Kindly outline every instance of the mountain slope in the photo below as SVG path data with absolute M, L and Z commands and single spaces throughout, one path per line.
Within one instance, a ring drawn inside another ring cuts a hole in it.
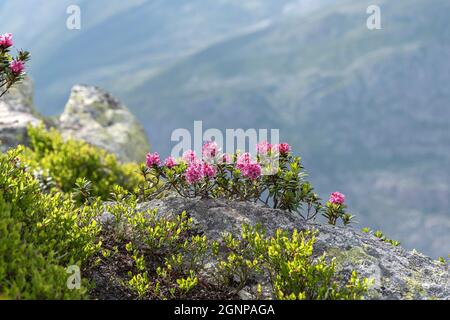
M 19 0 L 3 0 L 0 4 L 0 31 L 16 33 L 17 44 L 33 52 L 30 72 L 36 83 L 36 105 L 44 115 L 61 112 L 73 84 L 82 82 L 102 86 L 124 101 L 145 125 L 154 149 L 167 154 L 171 149 L 170 134 L 174 128 L 192 128 L 193 120 L 204 120 L 204 128 L 280 128 L 283 137 L 301 151 L 312 180 L 323 195 L 338 188 L 349 196 L 351 208 L 363 226 L 378 227 L 410 248 L 415 247 L 431 255 L 446 255 L 450 250 L 450 172 L 449 94 L 448 86 L 450 71 L 449 55 L 450 23 L 448 19 L 450 4 L 444 0 L 380 1 L 383 30 L 369 31 L 366 27 L 366 7 L 374 1 L 350 1 L 322 0 L 219 0 L 215 1 L 109 0 L 107 7 L 102 0 L 47 0 L 45 6 L 37 1 Z M 80 4 L 82 11 L 82 29 L 77 32 L 65 29 L 66 9 L 69 4 Z
M 282 136 L 301 150 L 312 179 L 319 190 L 332 192 L 337 187 L 350 196 L 352 210 L 357 213 L 362 226 L 371 225 L 380 228 L 410 248 L 414 247 L 434 255 L 448 255 L 450 239 L 450 172 L 446 169 L 450 164 L 450 111 L 448 107 L 450 72 L 449 54 L 450 24 L 447 13 L 450 9 L 450 3 L 443 0 L 405 2 L 381 1 L 383 30 L 369 31 L 366 27 L 366 1 L 333 7 L 306 18 L 285 20 L 258 31 L 214 45 L 188 58 L 156 76 L 151 77 L 127 97 L 140 119 L 144 119 L 154 143 L 166 152 L 170 150 L 170 134 L 173 129 L 183 127 L 192 128 L 193 120 L 204 120 L 204 128 L 281 128 Z
M 48 114 L 55 114 L 61 112 L 70 89 L 76 83 L 98 84 L 122 98 L 144 80 L 181 59 L 214 43 L 257 29 L 289 11 L 299 10 L 306 11 L 317 7 L 317 1 L 303 0 L 254 0 L 250 1 L 222 0 L 215 1 L 187 0 L 168 1 L 162 0 L 133 0 L 129 1 L 109 0 L 106 7 L 104 1 L 80 0 L 47 0 L 44 6 L 39 1 L 32 2 L 25 0 L 3 0 L 0 4 L 0 30 L 15 33 L 18 44 L 30 50 L 33 54 L 30 72 L 35 79 L 38 95 L 36 100 L 41 112 Z M 67 7 L 74 4 L 79 5 L 81 10 L 81 30 L 70 30 L 66 29 Z M 333 2 L 336 0 L 320 0 L 319 3 Z

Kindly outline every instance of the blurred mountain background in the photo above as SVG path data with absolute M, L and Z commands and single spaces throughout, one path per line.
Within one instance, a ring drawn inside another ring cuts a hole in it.
M 203 120 L 203 128 L 279 128 L 283 139 L 292 144 L 302 155 L 311 180 L 323 197 L 336 189 L 348 195 L 349 208 L 358 218 L 360 228 L 367 226 L 378 229 L 410 249 L 414 248 L 434 257 L 450 254 L 450 2 L 446 0 L 373 1 L 301 0 L 131 0 L 127 1 L 113 0 L 1 0 L 0 5 L 0 31 L 14 33 L 17 44 L 31 51 L 33 56 L 29 73 L 35 82 L 37 110 L 47 115 L 60 113 L 74 83 L 94 84 L 103 87 L 124 101 L 145 127 L 154 150 L 167 155 L 171 150 L 170 133 L 177 128 L 192 129 L 194 120 Z M 66 29 L 67 7 L 75 3 L 81 7 L 82 29 L 73 31 Z M 381 7 L 382 30 L 368 30 L 366 8 L 374 3 Z

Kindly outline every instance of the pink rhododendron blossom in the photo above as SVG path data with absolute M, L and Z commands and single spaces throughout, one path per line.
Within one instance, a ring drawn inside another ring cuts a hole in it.
M 187 169 L 185 175 L 186 179 L 189 184 L 193 184 L 198 182 L 200 181 L 204 178 L 204 174 L 203 165 L 198 163 L 191 163 Z
M 258 154 L 263 155 L 267 155 L 272 149 L 272 145 L 266 141 L 262 141 L 256 145 L 256 150 Z
M 146 163 L 148 167 L 159 166 L 161 162 L 160 163 L 160 158 L 159 154 L 155 152 L 156 153 L 151 153 L 147 154 L 146 159 Z
M 222 157 L 222 163 L 227 164 L 231 163 L 232 161 L 231 162 L 231 157 L 227 154 L 223 154 Z
M 25 70 L 25 66 L 24 62 L 23 62 L 19 60 L 13 60 L 10 65 L 11 70 L 14 75 L 19 75 Z
M 195 151 L 191 150 L 188 150 L 183 154 L 182 159 L 188 163 L 189 164 L 194 163 L 198 163 L 198 160 Z
M 203 176 L 209 178 L 214 178 L 216 175 L 216 170 L 215 166 L 208 164 L 204 163 L 202 168 L 203 172 Z
M 168 168 L 170 169 L 177 165 L 176 161 L 173 157 L 169 156 L 164 162 L 164 165 Z
M 261 165 L 254 161 L 253 162 L 251 156 L 249 153 L 245 153 L 241 155 L 240 155 L 237 160 L 236 166 L 241 172 L 243 176 L 251 179 L 254 180 L 261 176 Z
M 216 142 L 210 141 L 211 142 L 207 142 L 203 145 L 202 152 L 203 157 L 207 159 L 215 158 L 218 153 L 218 146 Z
M 288 155 L 291 150 L 291 146 L 287 143 L 283 143 L 275 145 L 275 150 L 279 152 L 281 156 L 282 155 Z
M 252 180 L 255 180 L 261 176 L 261 166 L 257 163 L 250 163 L 246 165 L 245 166 L 242 170 L 242 175 Z
M 6 34 L 0 35 L 0 47 L 5 49 L 10 47 L 13 46 L 13 38 L 12 34 L 8 33 L 4 33 Z
M 251 155 L 248 153 L 244 153 L 237 158 L 236 166 L 239 170 L 243 171 L 241 170 L 247 166 L 247 165 L 251 163 Z
M 334 192 L 330 195 L 329 202 L 335 204 L 340 204 L 340 205 L 344 203 L 345 201 L 345 195 L 339 192 Z

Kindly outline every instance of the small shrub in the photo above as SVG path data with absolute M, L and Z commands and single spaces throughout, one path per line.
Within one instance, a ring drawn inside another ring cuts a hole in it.
M 362 229 L 362 232 L 372 234 L 379 239 L 384 242 L 389 243 L 394 246 L 398 246 L 402 244 L 401 243 L 395 240 L 390 239 L 385 236 L 382 231 L 378 230 L 374 232 L 369 228 L 367 227 Z
M 229 155 L 221 153 L 214 142 L 208 142 L 203 147 L 202 158 L 198 158 L 194 151 L 187 151 L 181 159 L 168 158 L 162 163 L 158 153 L 148 154 L 146 164 L 141 170 L 145 184 L 141 187 L 140 194 L 141 199 L 153 198 L 168 191 L 174 192 L 183 197 L 224 198 L 233 200 L 261 202 L 274 208 L 298 213 L 306 220 L 314 220 L 320 212 L 326 217 L 329 223 L 335 225 L 339 219 L 345 225 L 349 224 L 354 217 L 346 212 L 346 206 L 343 199 L 335 202 L 333 195 L 341 193 L 333 193 L 325 206 L 321 204 L 320 199 L 309 182 L 304 179 L 306 175 L 301 164 L 301 158 L 293 156 L 290 146 L 285 143 L 273 146 L 265 141 L 257 145 L 257 154 L 254 158 L 248 153 Z
M 335 261 L 328 262 L 325 255 L 318 258 L 313 258 L 313 246 L 315 242 L 315 231 L 309 231 L 299 232 L 295 229 L 291 235 L 279 229 L 273 237 L 266 237 L 264 232 L 259 227 L 253 228 L 248 226 L 244 226 L 239 240 L 227 234 L 223 241 L 227 258 L 219 263 L 219 272 L 225 273 L 227 279 L 236 278 L 240 280 L 237 290 L 241 289 L 247 280 L 250 274 L 257 272 L 262 273 L 264 277 L 270 279 L 274 296 L 278 299 L 322 300 L 349 299 L 362 299 L 371 283 L 368 279 L 359 279 L 354 271 L 346 286 L 339 285 L 343 279 L 338 279 L 335 274 Z
M 43 176 L 51 177 L 51 181 L 56 189 L 65 192 L 73 191 L 76 187 L 80 192 L 80 183 L 85 185 L 89 183 L 89 193 L 90 197 L 100 197 L 105 200 L 109 199 L 114 185 L 119 185 L 125 189 L 131 191 L 137 190 L 140 182 L 139 168 L 135 163 L 123 164 L 119 162 L 115 156 L 99 148 L 92 146 L 85 142 L 70 139 L 65 141 L 58 132 L 54 129 L 48 131 L 42 126 L 28 127 L 28 132 L 30 143 L 29 147 L 23 155 L 22 159 L 30 165 L 33 170 L 41 172 Z M 77 194 L 79 197 L 83 194 Z

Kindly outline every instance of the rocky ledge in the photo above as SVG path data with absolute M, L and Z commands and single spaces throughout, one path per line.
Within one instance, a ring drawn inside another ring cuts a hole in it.
M 162 200 L 157 200 L 140 204 L 139 210 L 144 210 L 157 208 L 160 215 L 164 217 L 171 217 L 185 211 L 193 218 L 196 231 L 204 234 L 213 240 L 218 240 L 225 231 L 238 236 L 243 224 L 255 225 L 259 224 L 268 230 L 266 234 L 270 235 L 280 228 L 287 230 L 315 228 L 318 232 L 317 241 L 315 245 L 315 254 L 320 255 L 325 252 L 330 256 L 336 258 L 338 272 L 345 276 L 349 275 L 352 270 L 356 270 L 360 276 L 371 278 L 375 281 L 366 298 L 373 299 L 450 299 L 450 267 L 414 251 L 408 251 L 400 247 L 395 247 L 388 243 L 381 241 L 373 235 L 361 232 L 351 227 L 337 227 L 329 225 L 305 223 L 302 219 L 284 211 L 276 210 L 257 204 L 245 202 L 229 202 L 221 200 L 186 199 L 178 197 L 169 197 Z M 256 288 L 247 286 L 238 294 L 244 299 L 253 299 Z M 105 224 L 112 216 L 106 212 L 101 218 Z M 265 292 L 270 292 L 267 287 Z
M 36 125 L 40 123 L 42 119 L 41 118 L 34 109 L 32 100 L 33 92 L 33 86 L 31 81 L 28 78 L 27 80 L 15 86 L 6 94 L 0 99 L 0 151 L 4 151 L 10 147 L 20 144 L 26 144 L 27 138 L 27 126 L 30 124 Z
M 33 88 L 31 79 L 27 79 L 11 89 L 5 96 L 0 99 L 0 150 L 4 151 L 19 144 L 27 144 L 26 130 L 29 124 L 36 125 L 43 121 L 49 126 L 55 126 L 65 138 L 73 138 L 85 141 L 115 154 L 123 161 L 142 161 L 150 147 L 143 128 L 127 107 L 107 92 L 97 87 L 82 85 L 77 85 L 73 87 L 64 111 L 54 122 L 39 115 L 33 105 Z

